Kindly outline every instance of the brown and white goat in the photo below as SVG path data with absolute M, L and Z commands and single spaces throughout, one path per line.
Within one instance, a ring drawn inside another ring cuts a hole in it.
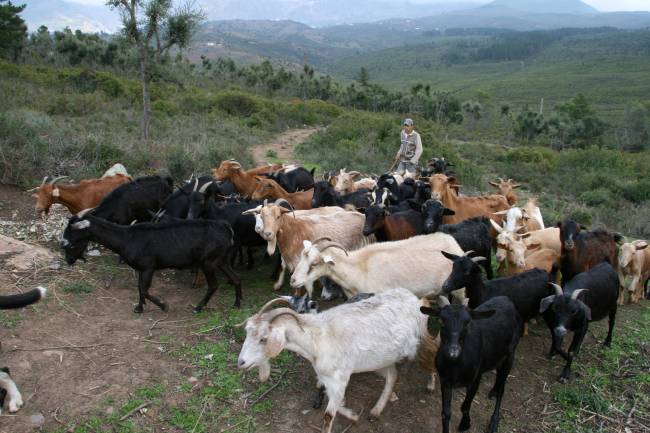
M 646 240 L 637 240 L 622 244 L 619 257 L 619 271 L 621 275 L 621 281 L 623 282 L 626 276 L 632 279 L 627 287 L 627 290 L 630 294 L 629 303 L 635 303 L 643 299 L 645 286 L 650 277 L 650 249 Z M 625 290 L 622 290 L 620 296 L 624 297 Z
M 376 181 L 371 178 L 365 178 L 355 181 L 357 179 L 361 176 L 361 173 L 357 171 L 346 172 L 345 169 L 341 169 L 339 173 L 336 177 L 336 182 L 334 185 L 335 191 L 342 195 L 354 192 L 362 188 L 373 189 L 376 185 Z

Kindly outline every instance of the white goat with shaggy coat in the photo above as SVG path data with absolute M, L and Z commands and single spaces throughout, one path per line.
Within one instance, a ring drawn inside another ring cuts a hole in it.
M 345 391 L 352 373 L 375 372 L 385 378 L 384 389 L 369 415 L 379 417 L 388 402 L 397 378 L 396 363 L 405 358 L 412 359 L 416 356 L 421 339 L 427 335 L 427 317 L 420 313 L 421 301 L 409 291 L 402 288 L 395 288 L 358 302 L 343 304 L 317 314 L 299 314 L 288 308 L 269 309 L 271 305 L 283 300 L 275 300 L 268 303 L 256 314 L 246 321 L 246 337 L 238 359 L 239 368 L 249 370 L 258 366 L 260 381 L 266 381 L 270 374 L 269 358 L 274 358 L 285 348 L 300 355 L 312 364 L 319 382 L 324 385 L 329 399 L 324 416 L 323 433 L 330 433 L 337 412 L 356 423 L 360 419 L 358 415 L 344 405 Z
M 439 294 L 443 284 L 452 271 L 452 263 L 442 255 L 441 251 L 463 256 L 463 251 L 452 236 L 442 233 L 426 234 L 399 241 L 377 243 L 349 252 L 341 245 L 327 240 L 312 244 L 309 240 L 303 243 L 304 248 L 290 281 L 291 286 L 295 288 L 308 285 L 320 277 L 327 277 L 341 286 L 348 298 L 358 293 L 377 293 L 397 287 L 405 287 L 419 297 Z

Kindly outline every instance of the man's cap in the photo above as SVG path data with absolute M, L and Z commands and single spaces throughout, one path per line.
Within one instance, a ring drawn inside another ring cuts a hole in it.
M 412 126 L 413 124 L 413 120 L 410 118 L 406 118 L 403 123 L 405 125 Z

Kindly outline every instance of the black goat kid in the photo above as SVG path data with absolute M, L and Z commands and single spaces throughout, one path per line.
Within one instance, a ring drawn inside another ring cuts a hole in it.
M 551 333 L 552 342 L 549 358 L 558 353 L 567 361 L 560 378 L 560 382 L 565 383 L 569 380 L 571 366 L 573 359 L 578 353 L 587 331 L 589 322 L 602 320 L 606 317 L 610 318 L 608 334 L 603 344 L 607 347 L 611 346 L 612 335 L 616 317 L 619 286 L 618 274 L 609 263 L 603 262 L 585 272 L 578 274 L 567 283 L 563 292 L 560 286 L 553 284 L 556 293 L 543 299 L 540 303 L 540 311 Z M 568 331 L 574 331 L 574 336 L 567 353 L 562 350 L 562 340 Z
M 450 305 L 446 297 L 440 297 L 441 306 L 437 308 L 421 307 L 421 312 L 430 316 L 429 321 L 441 321 L 440 326 L 430 323 L 429 328 L 440 328 L 441 343 L 435 361 L 439 377 L 442 396 L 442 419 L 443 433 L 449 433 L 449 424 L 451 417 L 451 404 L 454 388 L 463 387 L 467 389 L 465 399 L 461 406 L 462 416 L 458 429 L 463 432 L 471 427 L 470 413 L 471 405 L 478 390 L 483 373 L 496 369 L 496 381 L 489 394 L 490 398 L 496 397 L 495 407 L 487 432 L 492 433 L 497 432 L 500 415 L 500 408 L 508 375 L 513 365 L 517 345 L 521 334 L 522 322 L 513 304 L 508 298 L 501 296 L 489 300 L 474 310 L 469 309 L 464 305 Z
M 165 223 L 148 223 L 125 226 L 115 224 L 90 215 L 71 217 L 60 241 L 65 251 L 66 262 L 71 265 L 81 258 L 89 241 L 100 243 L 117 254 L 131 267 L 138 272 L 139 300 L 134 309 L 135 313 L 142 313 L 146 298 L 151 301 L 164 311 L 168 308 L 166 304 L 148 292 L 151 285 L 154 272 L 159 269 L 174 268 L 179 269 L 197 267 L 201 268 L 208 283 L 208 288 L 204 297 L 194 309 L 196 313 L 206 305 L 218 287 L 216 273 L 219 268 L 235 287 L 235 307 L 239 307 L 241 298 L 241 282 L 224 259 L 227 251 L 233 244 L 233 230 L 228 223 L 221 221 L 196 220 Z

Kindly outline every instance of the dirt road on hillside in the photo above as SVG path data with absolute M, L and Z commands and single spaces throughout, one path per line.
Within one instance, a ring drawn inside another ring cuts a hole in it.
M 256 166 L 272 162 L 268 160 L 278 161 L 285 163 L 297 163 L 298 161 L 294 158 L 293 151 L 296 146 L 309 138 L 310 136 L 319 131 L 320 128 L 304 128 L 302 129 L 291 129 L 279 134 L 266 143 L 260 146 L 256 146 L 253 150 L 253 159 Z M 274 151 L 273 156 L 269 156 L 269 151 Z

